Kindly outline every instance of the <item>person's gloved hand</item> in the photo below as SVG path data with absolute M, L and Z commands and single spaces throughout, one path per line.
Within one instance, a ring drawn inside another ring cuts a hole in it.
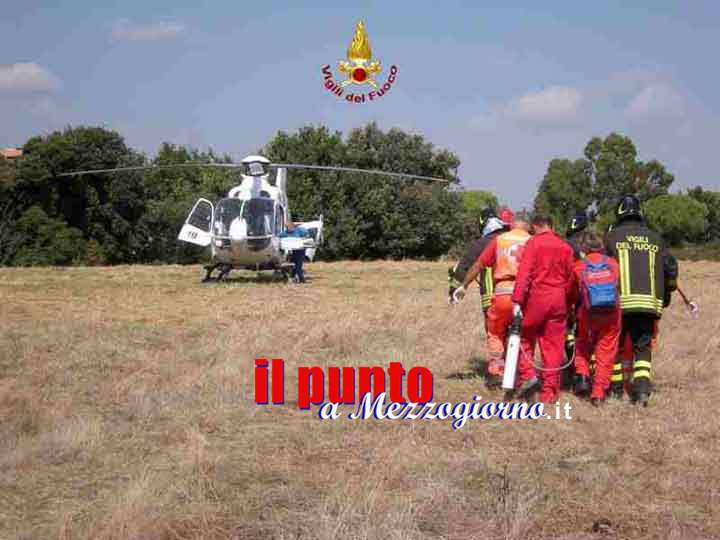
M 520 305 L 516 303 L 514 303 L 513 306 L 513 317 L 514 317 L 518 316 L 522 318 L 523 315 L 522 310 Z
M 462 285 L 456 289 L 453 293 L 452 298 L 452 304 L 456 304 L 462 301 L 464 297 L 466 292 L 464 287 Z

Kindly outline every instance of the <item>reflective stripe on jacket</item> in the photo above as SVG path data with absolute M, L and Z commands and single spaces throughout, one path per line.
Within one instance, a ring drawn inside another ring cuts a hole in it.
M 663 310 L 663 300 L 665 296 L 665 263 L 670 257 L 659 234 L 649 229 L 644 222 L 636 220 L 627 220 L 615 226 L 608 234 L 606 240 L 607 253 L 618 261 L 620 272 L 620 305 L 624 313 L 645 313 L 660 318 Z

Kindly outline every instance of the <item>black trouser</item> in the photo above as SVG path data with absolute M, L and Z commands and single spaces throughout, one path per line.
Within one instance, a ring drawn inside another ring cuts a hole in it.
M 561 389 L 568 389 L 573 388 L 575 372 L 574 360 L 575 350 L 575 338 L 576 324 L 568 319 L 566 326 L 565 353 L 566 357 L 564 364 L 568 364 L 561 372 Z
M 305 258 L 305 249 L 298 249 L 292 251 L 291 258 L 294 265 L 291 275 L 292 277 L 296 277 L 299 282 L 305 282 L 304 272 L 303 269 L 303 265 Z
M 651 383 L 652 341 L 656 316 L 640 313 L 627 313 L 622 316 L 622 329 L 620 337 L 620 347 L 621 351 L 628 334 L 632 342 L 634 358 L 633 363 L 633 374 L 632 393 L 650 393 Z M 615 366 L 622 370 L 621 363 Z M 614 383 L 612 388 L 617 388 Z M 620 389 L 623 383 L 620 382 Z

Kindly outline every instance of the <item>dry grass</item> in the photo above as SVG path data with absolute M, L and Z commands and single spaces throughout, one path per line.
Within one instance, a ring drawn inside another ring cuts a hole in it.
M 201 286 L 199 267 L 138 267 L 0 270 L 0 538 L 123 539 L 230 538 L 239 540 L 366 539 L 674 538 L 683 539 L 717 538 L 720 531 L 720 450 L 716 409 L 720 376 L 717 359 L 720 331 L 720 263 L 686 263 L 681 267 L 683 287 L 695 294 L 703 310 L 701 320 L 692 322 L 678 302 L 666 313 L 657 363 L 658 390 L 649 409 L 638 410 L 627 404 L 611 404 L 599 411 L 571 397 L 573 421 L 470 422 L 455 432 L 448 421 L 322 421 L 295 406 L 295 367 L 303 365 L 382 365 L 392 360 L 430 367 L 435 377 L 435 401 L 469 401 L 476 393 L 491 401 L 500 397 L 485 390 L 473 368 L 484 355 L 477 294 L 453 310 L 445 304 L 445 263 L 314 263 L 309 269 L 314 282 L 305 287 L 240 280 L 224 285 Z M 253 402 L 253 359 L 257 357 L 286 358 L 287 404 L 262 408 Z M 604 519 L 610 526 L 591 532 Z

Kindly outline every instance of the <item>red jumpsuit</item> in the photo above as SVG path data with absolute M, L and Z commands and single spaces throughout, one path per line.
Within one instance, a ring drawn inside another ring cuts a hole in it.
M 572 305 L 577 305 L 576 299 L 580 296 L 580 303 L 576 315 L 577 324 L 575 358 L 575 374 L 590 377 L 590 359 L 594 353 L 596 362 L 590 399 L 604 400 L 610 385 L 610 379 L 618 349 L 621 327 L 622 313 L 619 307 L 608 313 L 592 314 L 584 302 L 581 286 L 584 267 L 584 262 L 580 260 L 575 262 L 575 278 L 572 297 Z M 585 257 L 590 263 L 600 263 L 605 256 L 597 252 L 591 252 Z M 617 282 L 619 271 L 618 265 L 614 258 L 607 257 L 607 261 L 611 268 Z
M 520 305 L 523 311 L 523 326 L 518 367 L 519 385 L 537 376 L 533 361 L 535 345 L 539 341 L 543 364 L 542 385 L 539 398 L 544 403 L 554 403 L 558 399 L 560 374 L 559 368 L 564 358 L 564 346 L 568 305 L 574 281 L 574 258 L 572 248 L 553 231 L 544 231 L 533 236 L 527 243 L 520 263 L 511 301 Z

